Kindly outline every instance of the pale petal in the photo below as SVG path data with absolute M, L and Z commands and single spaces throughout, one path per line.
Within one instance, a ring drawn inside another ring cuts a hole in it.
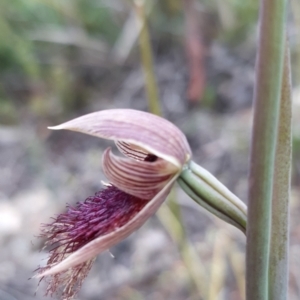
M 110 147 L 103 153 L 102 164 L 104 173 L 111 183 L 121 190 L 127 193 L 142 199 L 152 199 L 174 175 L 178 170 L 174 165 L 164 160 L 160 159 L 154 162 L 139 161 L 131 159 L 116 156 L 112 153 Z
M 144 224 L 150 216 L 154 214 L 163 202 L 169 193 L 171 189 L 173 184 L 179 175 L 180 174 L 176 174 L 155 197 L 132 219 L 125 225 L 112 232 L 111 233 L 97 238 L 73 253 L 64 260 L 56 265 L 52 266 L 49 270 L 47 270 L 43 273 L 37 275 L 36 277 L 41 277 L 58 273 L 82 263 L 89 260 L 93 258 L 97 255 L 115 245 L 127 237 L 136 230 Z
M 48 127 L 55 130 L 64 129 L 77 131 L 99 137 L 114 140 L 118 140 L 138 146 L 155 155 L 172 163 L 180 168 L 191 158 L 191 151 L 185 136 L 175 125 L 165 119 L 149 113 L 145 112 L 128 109 L 114 109 L 110 110 L 106 110 L 93 113 L 83 116 L 54 127 Z

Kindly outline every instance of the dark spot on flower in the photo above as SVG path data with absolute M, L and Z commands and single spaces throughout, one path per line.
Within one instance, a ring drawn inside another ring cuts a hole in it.
M 144 160 L 144 161 L 151 162 L 155 162 L 158 158 L 158 157 L 152 154 L 147 154 L 147 155 Z

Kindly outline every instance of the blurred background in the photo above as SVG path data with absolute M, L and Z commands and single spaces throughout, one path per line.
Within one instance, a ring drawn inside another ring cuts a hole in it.
M 145 89 L 145 74 L 153 70 L 163 116 L 175 123 L 186 134 L 192 148 L 195 161 L 205 167 L 242 199 L 246 202 L 250 135 L 252 115 L 251 111 L 257 38 L 258 0 L 162 0 L 158 1 L 100 0 L 1 0 L 0 7 L 0 300 L 45 300 L 45 285 L 36 279 L 28 280 L 39 265 L 46 263 L 47 253 L 41 250 L 44 240 L 37 238 L 41 223 L 49 223 L 50 217 L 64 211 L 66 203 L 73 204 L 86 198 L 101 189 L 101 180 L 105 180 L 101 167 L 101 152 L 112 143 L 71 132 L 50 132 L 47 127 L 93 111 L 111 108 L 131 108 L 149 111 L 149 90 Z M 82 300 L 138 300 L 142 299 L 203 300 L 244 300 L 244 265 L 245 237 L 236 229 L 209 215 L 195 204 L 177 186 L 170 203 L 166 205 L 139 230 L 120 244 L 98 257 L 78 296 Z M 291 52 L 293 78 L 294 114 L 292 195 L 291 199 L 290 300 L 300 299 L 300 200 L 300 1 L 291 0 L 287 23 Z M 147 25 L 149 37 L 139 38 L 145 21 Z M 152 49 L 152 61 L 145 53 L 149 41 Z

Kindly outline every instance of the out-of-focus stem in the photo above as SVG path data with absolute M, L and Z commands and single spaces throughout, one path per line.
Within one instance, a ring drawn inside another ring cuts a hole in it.
M 199 262 L 196 254 L 192 246 L 188 241 L 185 234 L 181 219 L 180 208 L 178 204 L 175 200 L 175 195 L 173 190 L 169 198 L 169 207 L 163 206 L 157 213 L 158 218 L 173 239 L 177 246 L 183 261 L 193 284 L 195 286 L 199 296 L 203 295 L 205 286 L 204 283 L 204 275 L 201 271 L 202 267 Z M 145 76 L 145 80 L 147 95 L 149 110 L 152 114 L 161 115 L 160 105 L 157 86 L 154 73 L 153 66 L 152 52 L 151 48 L 150 39 L 144 7 L 144 1 L 140 0 L 134 0 L 138 19 L 141 24 L 141 31 L 139 37 L 140 50 L 142 63 Z
M 207 300 L 217 300 L 221 290 L 224 286 L 225 278 L 226 278 L 227 254 L 225 250 L 228 248 L 229 238 L 224 231 L 221 229 L 215 232 L 214 245 L 212 251 L 212 259 L 210 273 L 210 278 L 208 288 L 208 295 Z
M 256 71 L 256 84 L 254 94 L 254 116 L 250 166 L 248 219 L 247 232 L 246 285 L 246 294 L 248 300 L 268 300 L 268 282 L 269 254 L 270 248 L 272 196 L 274 167 L 278 125 L 284 51 L 286 0 L 261 0 L 260 13 L 260 32 Z
M 187 240 L 181 220 L 181 213 L 180 208 L 178 204 L 175 199 L 175 195 L 174 190 L 170 193 L 168 205 L 164 205 L 158 210 L 157 214 L 161 222 L 170 235 L 174 242 L 178 247 L 182 260 L 186 268 L 188 274 L 191 280 L 191 284 L 197 292 L 198 297 L 202 299 L 206 299 L 206 279 L 207 275 L 204 270 L 204 268 L 192 244 Z
M 156 81 L 153 69 L 153 61 L 152 52 L 149 33 L 143 0 L 135 0 L 134 2 L 136 10 L 137 15 L 137 19 L 141 26 L 141 30 L 139 36 L 139 41 L 141 60 L 143 68 L 145 79 L 147 97 L 148 101 L 149 109 L 153 114 L 161 115 L 158 92 Z
M 205 48 L 203 45 L 202 36 L 199 23 L 199 16 L 196 8 L 197 4 L 197 0 L 183 0 L 184 15 L 185 23 L 185 33 L 184 35 L 188 69 L 189 75 L 189 79 L 187 91 L 186 95 L 188 100 L 195 103 L 201 99 L 204 93 L 206 81 L 205 68 L 204 69 Z
M 291 130 L 292 106 L 291 93 L 290 65 L 288 43 L 286 43 L 284 66 L 282 84 L 278 134 L 275 161 L 274 178 L 272 208 L 272 219 L 271 242 L 269 265 L 269 300 L 282 300 L 287 299 L 288 291 L 288 246 L 289 236 L 288 232 L 289 228 L 289 203 L 290 189 L 292 141 Z

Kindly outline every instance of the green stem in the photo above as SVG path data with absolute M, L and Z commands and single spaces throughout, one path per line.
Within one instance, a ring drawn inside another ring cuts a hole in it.
M 268 271 L 270 242 L 271 220 L 271 209 L 274 165 L 278 123 L 284 50 L 284 29 L 286 5 L 286 0 L 262 0 L 260 11 L 260 33 L 258 55 L 256 70 L 256 85 L 254 95 L 254 116 L 250 167 L 249 188 L 248 224 L 247 229 L 247 249 L 246 294 L 248 300 L 268 300 Z
M 213 206 L 210 205 L 198 195 L 197 194 L 183 179 L 179 178 L 177 181 L 181 187 L 187 194 L 190 197 L 198 204 L 211 213 L 226 222 L 236 227 L 245 233 L 245 229 L 236 222 L 229 217 Z
M 291 143 L 292 139 L 291 134 L 291 121 L 292 115 L 291 92 L 290 65 L 288 45 L 286 41 L 286 49 L 282 85 L 279 123 L 275 162 L 274 179 L 272 206 L 272 220 L 271 245 L 269 263 L 269 300 L 282 300 L 287 299 L 288 291 L 288 249 L 289 209 L 290 184 L 291 164 Z
M 194 173 L 191 169 L 187 168 L 186 170 L 182 171 L 178 181 L 182 186 L 187 193 L 196 201 L 201 205 L 220 218 L 233 225 L 238 224 L 238 228 L 242 229 L 243 232 L 245 232 L 247 220 L 247 215 L 242 211 L 234 204 L 217 191 L 217 190 L 208 183 Z M 191 190 L 196 196 L 196 197 L 191 194 Z M 181 184 L 185 182 L 185 185 Z M 231 219 L 231 222 L 227 221 Z M 179 181 L 182 180 L 183 182 Z M 205 203 L 204 205 L 203 200 Z
M 154 114 L 161 115 L 161 111 L 160 106 L 157 86 L 153 68 L 153 61 L 152 52 L 149 33 L 143 0 L 135 0 L 134 2 L 136 10 L 138 20 L 141 25 L 141 29 L 139 37 L 139 41 L 141 60 L 143 68 L 145 79 L 147 97 L 148 101 L 149 111 Z
M 191 161 L 190 164 L 190 168 L 193 172 L 195 174 L 199 177 L 201 178 L 207 183 L 214 189 L 242 211 L 246 216 L 247 214 L 247 207 L 245 203 L 243 202 L 224 185 L 215 177 L 212 174 L 202 167 Z

